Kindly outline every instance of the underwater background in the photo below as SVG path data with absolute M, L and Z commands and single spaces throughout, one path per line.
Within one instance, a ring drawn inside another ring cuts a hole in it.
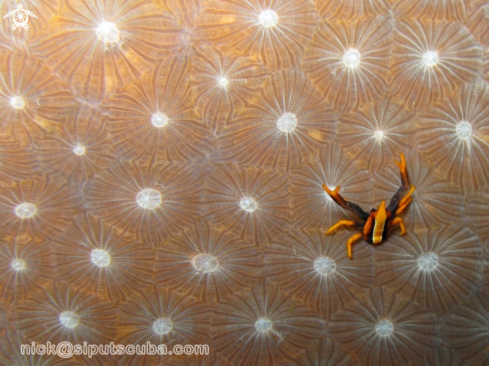
M 0 364 L 6 365 L 489 365 L 489 1 L 476 0 L 51 0 L 1 1 L 0 54 Z M 360 220 L 337 205 L 323 189 L 341 187 L 341 196 L 368 211 L 391 199 L 402 183 L 397 165 L 401 152 L 405 156 L 410 183 L 416 187 L 409 206 L 402 214 L 406 235 L 396 225 L 382 244 L 373 246 L 360 239 L 353 247 L 353 260 L 347 257 L 346 240 L 363 230 L 344 226 L 325 236 L 326 230 L 340 220 Z M 64 341 L 76 344 L 168 345 L 209 345 L 209 355 L 74 355 L 21 355 L 20 344 L 59 344 Z

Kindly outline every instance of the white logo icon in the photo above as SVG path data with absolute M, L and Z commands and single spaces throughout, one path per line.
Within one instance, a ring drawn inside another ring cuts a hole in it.
M 5 18 L 3 19 L 12 15 L 12 22 L 13 20 L 12 30 L 15 31 L 18 27 L 19 31 L 23 28 L 27 31 L 29 30 L 29 27 L 27 23 L 28 21 L 28 16 L 30 15 L 34 17 L 35 18 L 39 18 L 33 13 L 23 8 L 22 4 L 18 4 L 18 9 L 10 11 L 9 13 L 2 17 Z

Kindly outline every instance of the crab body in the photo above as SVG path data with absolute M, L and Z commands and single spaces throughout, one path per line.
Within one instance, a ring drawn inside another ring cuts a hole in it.
M 404 157 L 401 153 L 401 162 L 396 162 L 400 170 L 402 185 L 394 195 L 391 200 L 388 207 L 383 200 L 378 209 L 372 209 L 368 214 L 357 205 L 346 200 L 339 194 L 340 186 L 333 191 L 323 184 L 323 188 L 334 201 L 343 208 L 356 214 L 360 219 L 360 221 L 341 220 L 330 228 L 325 234 L 329 234 L 342 225 L 353 226 L 363 231 L 352 236 L 347 243 L 347 252 L 350 259 L 352 259 L 352 245 L 362 237 L 369 243 L 376 245 L 382 243 L 386 238 L 391 228 L 399 223 L 401 230 L 401 236 L 406 233 L 405 227 L 402 218 L 396 216 L 406 209 L 411 201 L 411 196 L 414 190 L 414 186 L 409 187 L 409 180 Z
M 383 201 L 384 207 L 379 208 L 379 210 L 372 210 L 369 217 L 365 223 L 363 232 L 364 238 L 368 243 L 375 244 L 380 244 L 386 237 L 388 231 L 392 225 L 392 216 L 391 212 L 385 210 L 385 202 Z

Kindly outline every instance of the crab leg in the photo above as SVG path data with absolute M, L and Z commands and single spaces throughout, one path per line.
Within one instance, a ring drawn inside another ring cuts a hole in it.
M 335 230 L 342 225 L 353 226 L 357 225 L 357 223 L 353 221 L 347 220 L 341 220 L 336 223 L 336 224 L 329 228 L 327 232 L 325 233 L 326 235 L 329 234 Z
M 411 186 L 411 188 L 407 195 L 403 197 L 401 201 L 399 203 L 398 210 L 397 208 L 395 215 L 399 214 L 404 211 L 404 209 L 408 206 L 412 199 L 412 196 L 411 196 L 414 191 L 415 187 L 413 186 Z
M 349 238 L 349 239 L 347 243 L 347 253 L 349 258 L 352 259 L 352 245 L 354 244 L 362 237 L 363 233 L 358 233 Z
M 397 224 L 399 224 L 401 229 L 401 235 L 405 235 L 406 231 L 406 230 L 405 226 L 402 219 L 403 218 L 397 217 L 392 220 L 391 225 L 393 226 Z
M 399 206 L 404 206 L 406 202 L 408 199 L 411 200 L 411 196 L 414 191 L 415 187 L 413 186 L 412 185 L 408 193 L 403 197 L 399 203 Z

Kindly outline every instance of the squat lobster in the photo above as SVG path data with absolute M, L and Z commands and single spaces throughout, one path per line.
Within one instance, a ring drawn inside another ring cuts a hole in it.
M 363 231 L 350 237 L 347 243 L 347 249 L 348 257 L 352 260 L 352 245 L 356 242 L 363 236 L 368 243 L 375 244 L 380 244 L 385 238 L 390 228 L 398 223 L 401 229 L 401 235 L 405 235 L 406 231 L 402 218 L 396 216 L 404 211 L 411 201 L 411 196 L 415 188 L 414 185 L 410 187 L 409 182 L 404 155 L 401 152 L 401 163 L 395 161 L 400 170 L 402 185 L 394 195 L 386 209 L 385 202 L 383 200 L 378 209 L 372 209 L 369 214 L 363 211 L 361 207 L 344 199 L 339 193 L 340 187 L 338 186 L 333 192 L 323 183 L 323 188 L 334 201 L 341 207 L 354 213 L 361 218 L 362 222 L 358 222 L 347 220 L 341 220 L 331 227 L 325 234 L 329 234 L 342 225 L 352 226 L 358 228 L 363 228 Z

